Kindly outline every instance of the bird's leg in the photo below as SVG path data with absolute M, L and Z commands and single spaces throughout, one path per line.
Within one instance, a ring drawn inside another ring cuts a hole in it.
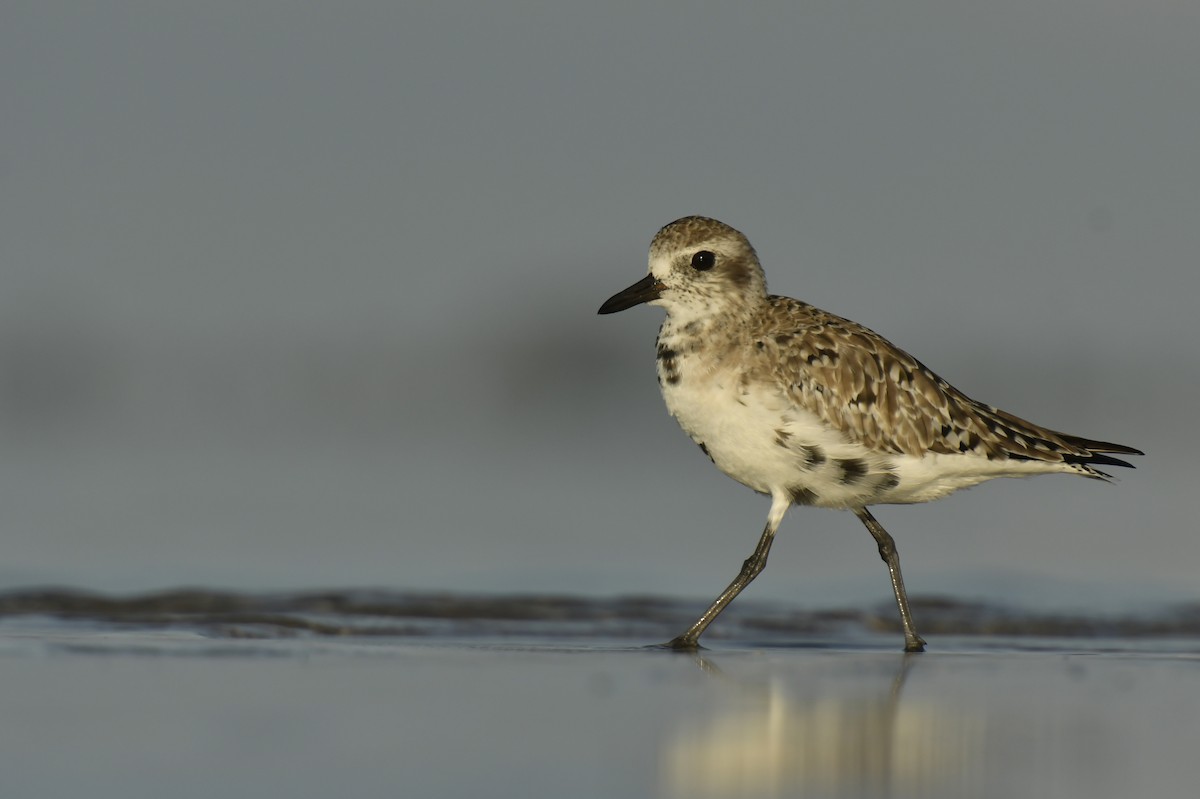
M 724 609 L 765 567 L 776 530 L 768 523 L 764 529 L 757 546 L 752 555 L 745 560 L 737 576 L 704 613 L 685 632 L 668 642 L 665 646 L 679 650 L 695 650 L 699 647 L 698 639 L 709 625 Z
M 764 568 L 777 530 L 787 509 L 791 504 L 791 497 L 786 493 L 773 494 L 773 500 L 767 523 L 752 555 L 745 560 L 737 576 L 704 613 L 683 633 L 665 644 L 666 647 L 678 650 L 696 650 L 699 646 L 698 639 L 709 625 L 725 608 Z
M 901 617 L 905 638 L 905 652 L 924 652 L 925 642 L 916 632 L 902 577 L 897 549 L 894 540 L 869 511 L 865 507 L 853 510 L 877 542 L 879 554 L 888 567 L 895 596 Z

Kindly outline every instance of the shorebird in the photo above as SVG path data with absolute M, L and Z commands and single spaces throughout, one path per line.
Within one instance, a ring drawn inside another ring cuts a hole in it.
M 673 649 L 694 650 L 707 627 L 763 569 L 779 526 L 789 506 L 798 505 L 851 510 L 870 532 L 889 571 L 908 652 L 924 651 L 925 642 L 915 630 L 893 538 L 867 509 L 870 505 L 924 503 L 994 478 L 1063 473 L 1108 481 L 1113 479 L 1096 466 L 1133 466 L 1111 454 L 1143 455 L 1131 447 L 1056 432 L 966 396 L 906 352 L 868 328 L 795 299 L 767 294 L 765 276 L 756 253 L 743 233 L 715 219 L 691 215 L 664 226 L 652 240 L 646 277 L 608 299 L 598 313 L 611 314 L 644 303 L 663 307 L 667 314 L 657 336 L 657 378 L 670 415 L 723 473 L 772 500 L 766 524 L 755 549 L 733 581 L 688 629 L 666 644 Z

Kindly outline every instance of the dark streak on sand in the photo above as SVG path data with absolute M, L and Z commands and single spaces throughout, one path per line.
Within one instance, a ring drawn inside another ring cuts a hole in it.
M 443 635 L 573 637 L 601 638 L 644 637 L 652 640 L 687 620 L 694 610 L 691 604 L 663 598 L 632 596 L 609 600 L 557 595 L 507 595 L 485 596 L 360 590 L 264 594 L 247 594 L 199 590 L 182 590 L 123 597 L 59 589 L 0 592 L 0 617 L 43 616 L 128 627 L 198 629 L 209 635 L 234 638 L 278 638 L 300 636 L 416 636 Z M 914 598 L 913 607 L 919 612 L 926 635 L 1037 636 L 1071 638 L 1105 637 L 1126 638 L 1165 637 L 1200 638 L 1200 603 L 1172 607 L 1155 614 L 1116 617 L 1025 613 L 984 604 L 943 598 Z M 736 625 L 726 637 L 774 635 L 790 639 L 810 635 L 835 636 L 850 630 L 899 631 L 891 604 L 874 609 L 840 609 L 805 611 L 748 603 L 730 614 Z

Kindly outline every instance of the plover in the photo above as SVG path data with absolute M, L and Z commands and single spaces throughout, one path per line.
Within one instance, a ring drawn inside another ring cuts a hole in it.
M 888 569 L 904 632 L 906 652 L 923 652 L 925 642 L 915 631 L 894 540 L 867 508 L 872 505 L 928 502 L 994 478 L 1061 473 L 1111 481 L 1097 466 L 1132 466 L 1109 454 L 1142 455 L 1131 447 L 1055 432 L 968 397 L 913 357 L 868 328 L 795 299 L 769 294 L 758 256 L 743 233 L 715 219 L 691 215 L 664 226 L 651 241 L 648 276 L 607 300 L 598 311 L 606 315 L 644 303 L 663 307 L 667 314 L 657 337 L 657 378 L 670 415 L 722 472 L 772 500 L 767 522 L 755 549 L 733 581 L 693 625 L 666 645 L 678 649 L 695 649 L 704 630 L 763 569 L 779 525 L 791 505 L 851 510 L 869 530 Z

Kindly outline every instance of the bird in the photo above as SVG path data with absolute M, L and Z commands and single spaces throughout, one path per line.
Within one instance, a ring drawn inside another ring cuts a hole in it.
M 902 349 L 869 328 L 794 298 L 768 294 L 763 268 L 746 235 L 723 222 L 703 216 L 687 216 L 662 227 L 651 241 L 647 276 L 605 301 L 597 313 L 612 314 L 645 303 L 666 311 L 655 342 L 658 384 L 670 415 L 722 473 L 772 500 L 765 525 L 756 547 L 735 578 L 693 625 L 663 646 L 677 650 L 698 650 L 701 635 L 726 607 L 764 569 L 775 535 L 788 509 L 794 505 L 852 511 L 871 534 L 888 569 L 908 652 L 923 652 L 926 644 L 915 628 L 894 540 L 868 508 L 875 505 L 925 503 L 995 478 L 1063 473 L 1109 482 L 1114 478 L 1096 467 L 1133 467 L 1117 455 L 1144 455 L 1133 447 L 1057 432 L 967 396 Z

